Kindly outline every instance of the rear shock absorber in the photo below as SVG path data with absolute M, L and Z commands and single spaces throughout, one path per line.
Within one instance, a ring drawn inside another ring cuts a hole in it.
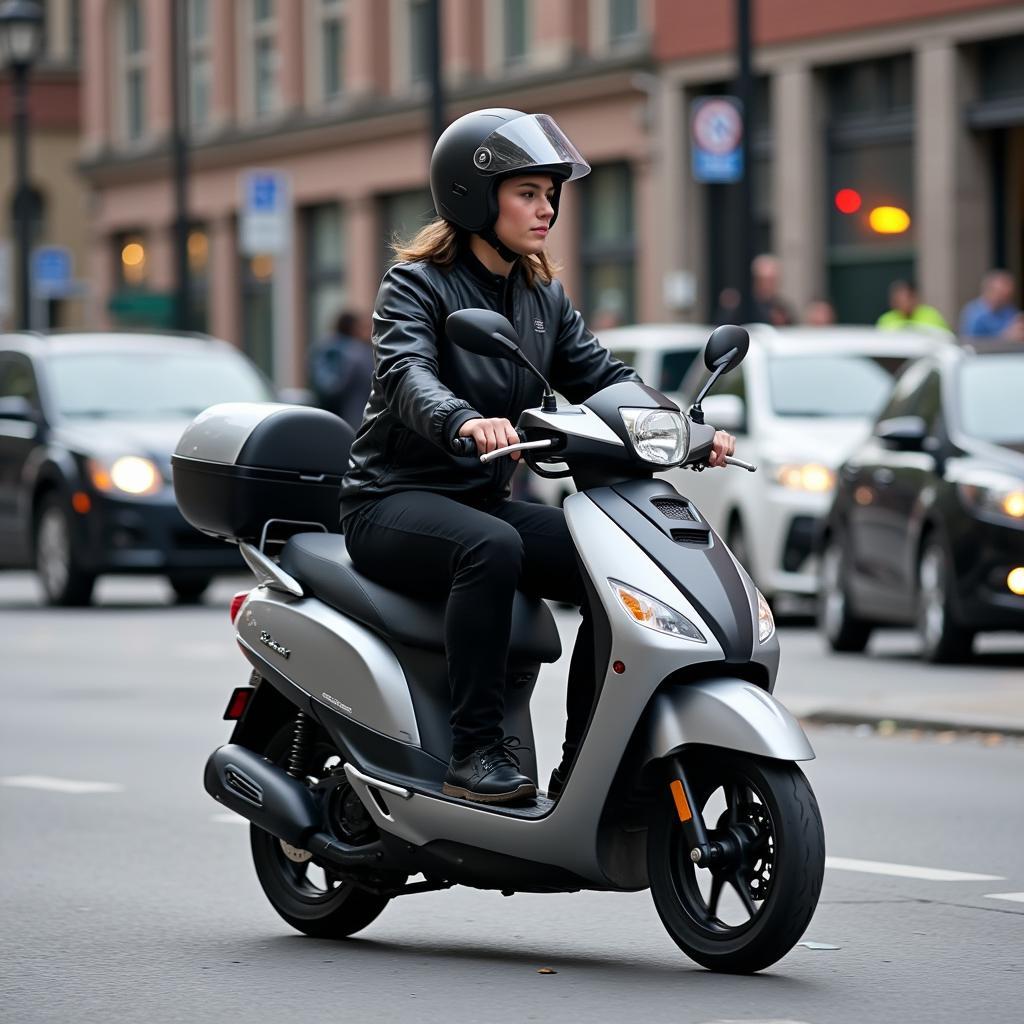
M 289 775 L 301 781 L 307 773 L 307 768 L 312 740 L 313 725 L 306 714 L 299 710 L 295 717 L 292 740 L 287 770 Z

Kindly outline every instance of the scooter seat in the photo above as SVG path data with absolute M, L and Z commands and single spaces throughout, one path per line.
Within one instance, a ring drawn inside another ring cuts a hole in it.
M 444 608 L 433 602 L 404 595 L 371 580 L 354 569 L 346 548 L 344 536 L 339 534 L 305 533 L 290 537 L 279 558 L 282 568 L 309 589 L 316 597 L 382 636 L 413 647 L 437 651 L 444 651 Z M 557 661 L 561 653 L 559 635 L 551 612 L 543 602 L 516 592 L 513 608 L 509 660 L 529 663 Z

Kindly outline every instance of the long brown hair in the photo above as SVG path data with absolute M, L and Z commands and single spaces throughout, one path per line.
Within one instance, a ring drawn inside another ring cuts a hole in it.
M 461 247 L 469 245 L 469 233 L 439 217 L 420 229 L 412 239 L 404 243 L 397 239 L 391 243 L 398 260 L 428 262 L 447 269 L 453 265 Z M 532 288 L 536 279 L 548 285 L 561 268 L 544 252 L 534 255 L 520 256 L 518 262 L 526 284 Z

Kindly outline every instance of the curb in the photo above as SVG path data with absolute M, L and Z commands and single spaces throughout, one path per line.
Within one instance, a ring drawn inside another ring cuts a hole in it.
M 884 726 L 889 730 L 918 730 L 934 732 L 954 732 L 958 734 L 996 734 L 1024 738 L 1024 725 L 1012 725 L 985 723 L 971 723 L 949 719 L 919 718 L 897 715 L 876 715 L 845 711 L 820 710 L 797 716 L 802 723 L 809 725 L 846 725 L 850 726 L 865 725 L 878 729 Z

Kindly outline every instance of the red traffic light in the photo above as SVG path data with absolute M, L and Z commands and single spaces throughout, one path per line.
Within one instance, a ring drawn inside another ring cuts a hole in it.
M 839 212 L 847 215 L 855 213 L 861 208 L 862 200 L 860 193 L 853 189 L 849 188 L 844 188 L 837 191 L 834 198 L 835 205 Z

